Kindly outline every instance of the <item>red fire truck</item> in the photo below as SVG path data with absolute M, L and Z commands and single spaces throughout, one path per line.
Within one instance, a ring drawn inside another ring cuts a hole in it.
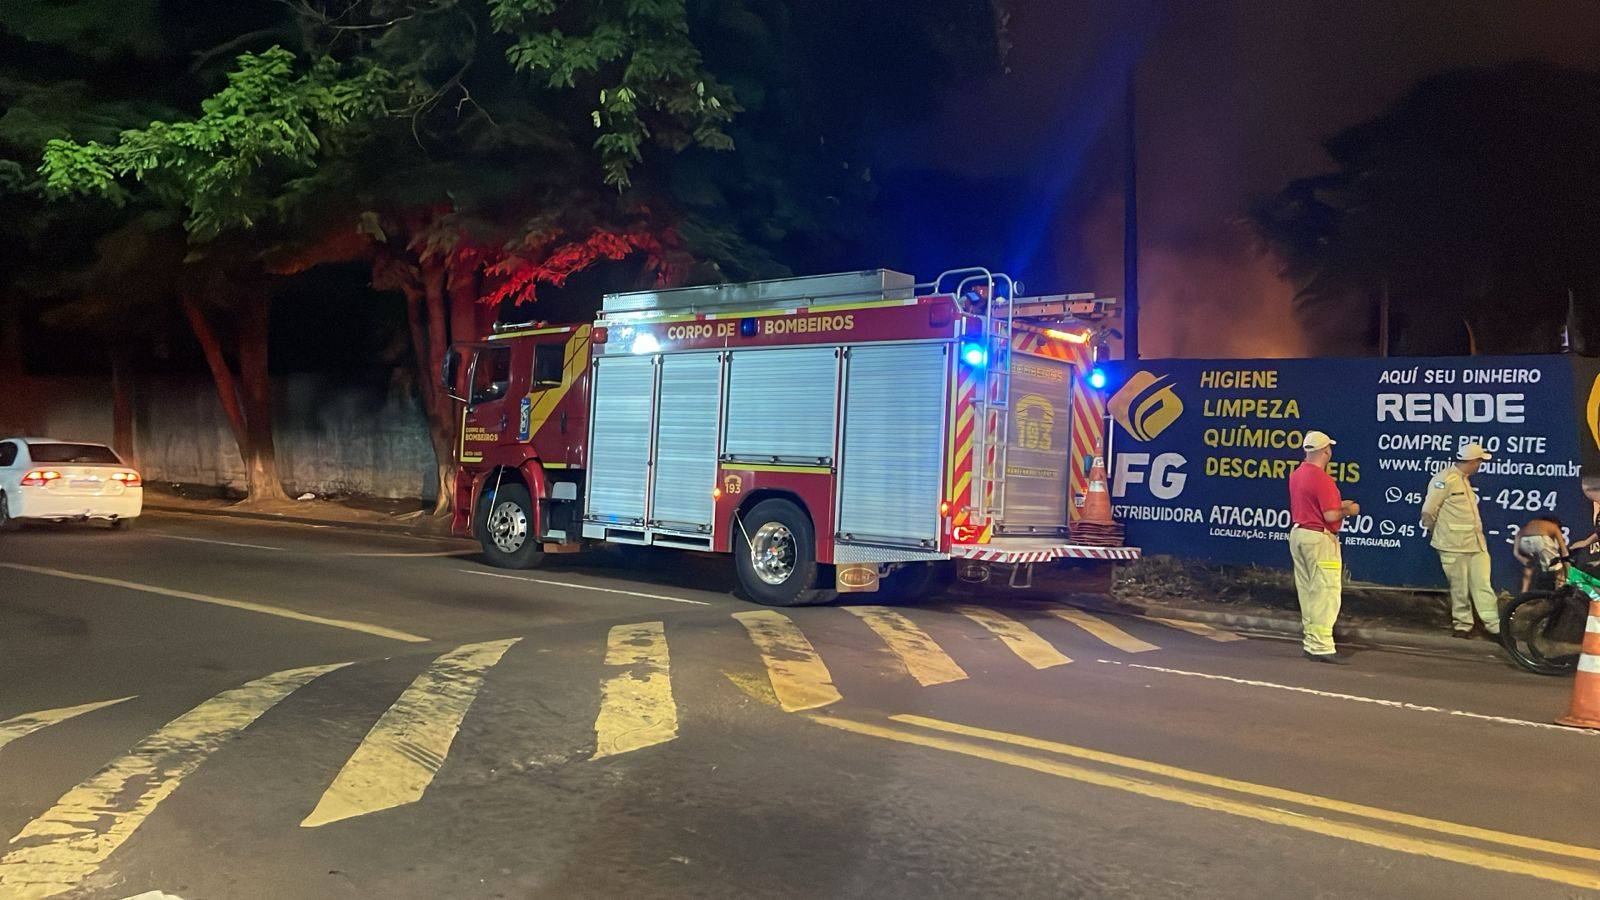
M 1063 559 L 1132 559 L 1137 549 L 1072 543 L 1068 526 L 1102 436 L 1104 400 L 1087 382 L 1092 360 L 1090 330 L 1066 327 L 1096 302 L 1076 295 L 1024 299 L 1007 276 L 975 268 L 945 272 L 929 283 L 885 270 L 607 295 L 594 324 L 499 326 L 484 340 L 452 349 L 441 376 L 463 404 L 455 530 L 477 536 L 490 563 L 509 568 L 536 567 L 547 552 L 570 552 L 594 541 L 732 554 L 743 593 L 754 602 L 782 606 L 825 602 L 839 592 L 883 590 L 909 596 L 928 591 L 960 563 L 964 577 L 987 577 L 989 567 L 1012 567 L 1011 584 L 1033 566 Z

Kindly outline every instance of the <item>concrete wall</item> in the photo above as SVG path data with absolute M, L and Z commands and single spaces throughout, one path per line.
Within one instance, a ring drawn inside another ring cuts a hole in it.
M 410 393 L 381 386 L 353 384 L 336 376 L 304 375 L 277 379 L 275 432 L 280 477 L 290 494 L 344 492 L 391 498 L 433 498 L 437 490 L 434 460 L 420 404 Z M 206 379 L 143 379 L 135 384 L 135 457 L 147 481 L 244 487 L 243 466 L 213 386 Z M 0 387 L 0 435 L 25 434 L 111 443 L 113 426 L 110 384 L 105 379 L 32 378 Z

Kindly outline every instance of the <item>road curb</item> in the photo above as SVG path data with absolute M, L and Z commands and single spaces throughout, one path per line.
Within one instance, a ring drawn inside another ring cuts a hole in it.
M 1089 595 L 1074 595 L 1071 600 L 1099 606 L 1109 612 L 1120 612 L 1197 622 L 1235 629 L 1263 631 L 1298 638 L 1302 633 L 1300 620 L 1286 617 L 1201 610 L 1120 599 L 1115 600 Z M 1488 642 L 1463 641 L 1448 634 L 1378 626 L 1352 625 L 1335 625 L 1335 641 L 1361 645 L 1397 645 L 1427 649 L 1459 652 L 1479 649 Z
M 452 534 L 432 528 L 397 523 L 359 522 L 229 509 L 199 508 L 145 502 L 142 508 L 154 511 L 304 525 L 337 528 L 387 534 L 405 534 L 410 536 L 440 539 L 456 539 Z

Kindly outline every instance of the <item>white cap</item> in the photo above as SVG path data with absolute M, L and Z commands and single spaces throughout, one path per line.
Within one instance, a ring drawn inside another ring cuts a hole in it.
M 1458 461 L 1486 460 L 1492 458 L 1490 453 L 1485 450 L 1480 443 L 1470 443 L 1463 447 L 1458 452 Z
M 1338 443 L 1324 432 L 1314 430 L 1305 433 L 1302 444 L 1302 448 L 1307 451 L 1318 451 Z

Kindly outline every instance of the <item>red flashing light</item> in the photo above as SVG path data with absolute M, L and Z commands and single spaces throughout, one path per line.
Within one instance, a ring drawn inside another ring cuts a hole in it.
M 952 304 L 946 301 L 930 303 L 928 309 L 928 320 L 931 328 L 946 328 L 952 323 L 954 316 L 954 309 Z
M 605 327 L 596 327 L 591 330 L 590 338 L 592 344 L 606 344 L 608 337 L 608 329 Z
M 61 474 L 54 470 L 31 470 L 24 475 L 20 483 L 24 486 L 43 486 L 60 478 Z

